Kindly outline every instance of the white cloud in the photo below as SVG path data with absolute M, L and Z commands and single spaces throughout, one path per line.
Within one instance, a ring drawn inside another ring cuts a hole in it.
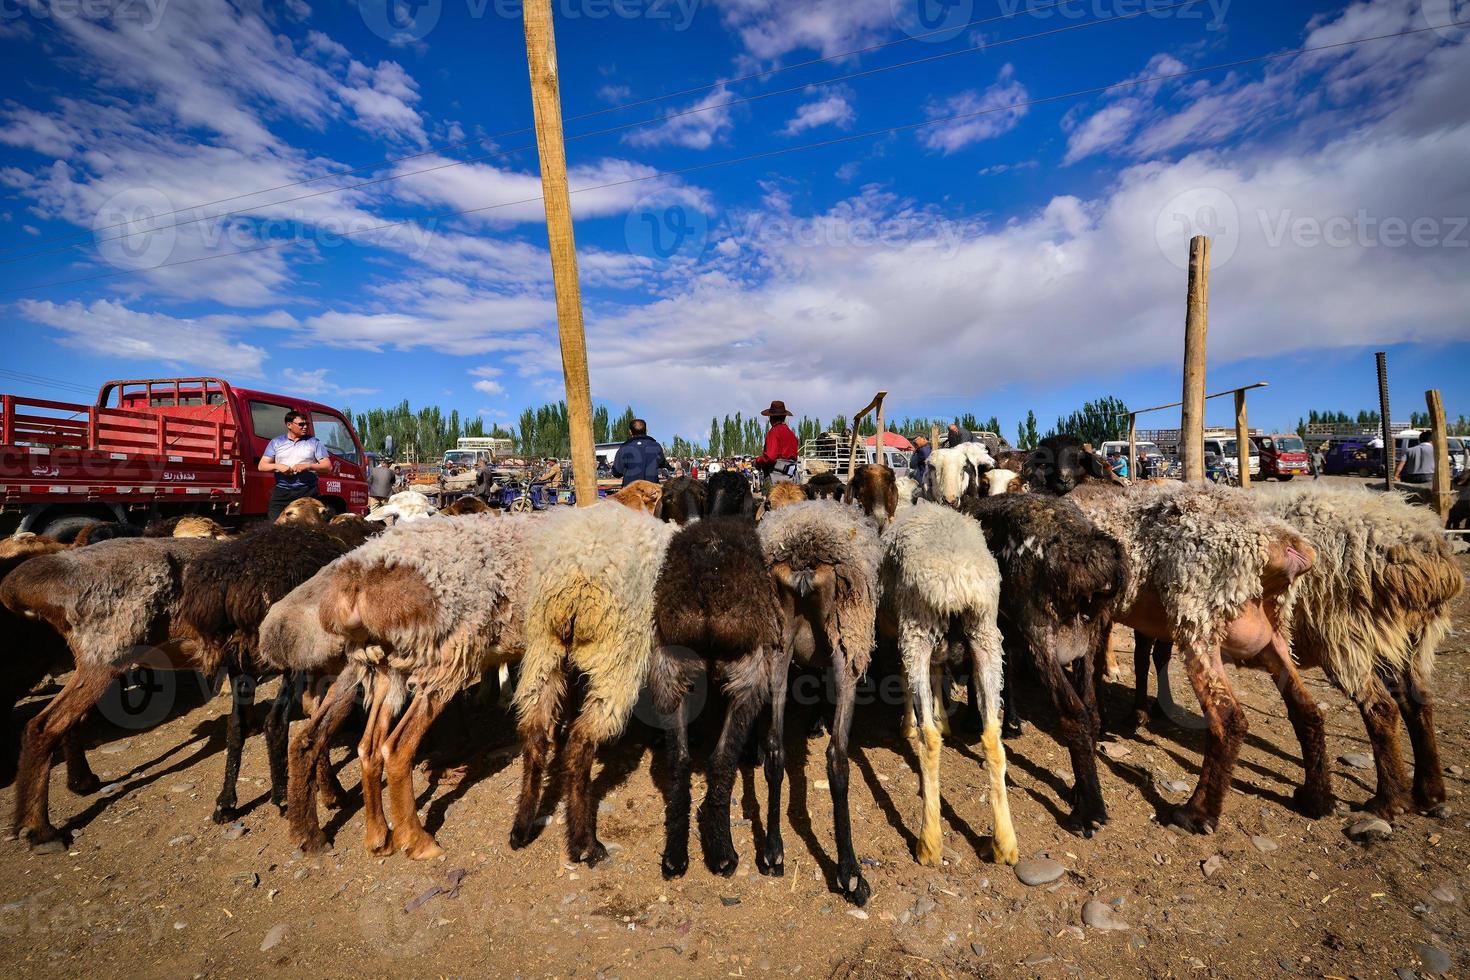
M 234 316 L 215 316 L 188 318 L 136 311 L 116 301 L 99 300 L 87 305 L 75 301 L 59 304 L 46 301 L 22 300 L 16 306 L 23 318 L 53 328 L 58 343 L 96 355 L 101 354 L 118 359 L 177 368 L 186 367 L 229 375 L 260 377 L 267 354 L 263 348 L 238 341 L 234 336 L 249 324 L 246 318 Z
M 785 135 L 793 135 L 825 125 L 833 125 L 844 129 L 849 127 L 856 118 L 856 113 L 850 101 L 849 93 L 842 91 L 831 91 L 824 95 L 820 95 L 800 105 L 792 119 L 788 121 L 782 131 Z
M 796 3 L 767 0 L 715 0 L 726 26 L 737 33 L 750 56 L 765 61 L 777 59 L 790 52 L 806 48 L 818 50 L 825 58 L 892 36 L 895 26 L 893 0 L 806 0 Z
M 489 395 L 497 396 L 505 394 L 505 389 L 503 385 L 498 382 L 486 379 L 482 379 L 473 383 L 474 390 Z
M 919 129 L 921 142 L 927 147 L 949 154 L 971 144 L 996 137 L 1014 128 L 1027 113 L 1027 108 L 1016 104 L 1027 100 L 1027 89 L 1015 79 L 1013 65 L 1007 64 L 1001 69 L 997 81 L 982 93 L 972 90 L 962 92 L 939 103 L 931 103 L 925 109 L 931 120 L 954 116 L 966 116 Z
M 733 96 L 722 83 L 720 86 L 685 109 L 678 110 L 658 125 L 631 130 L 623 135 L 622 140 L 631 146 L 643 147 L 674 145 L 701 150 L 723 141 L 733 126 L 731 110 L 725 105 Z
M 360 387 L 342 387 L 326 378 L 330 369 L 321 368 L 308 371 L 287 368 L 282 371 L 283 393 L 297 394 L 309 397 L 349 397 L 377 393 L 380 389 Z

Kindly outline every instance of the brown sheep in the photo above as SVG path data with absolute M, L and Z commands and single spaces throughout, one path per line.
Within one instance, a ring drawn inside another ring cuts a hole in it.
M 656 516 L 662 496 L 662 489 L 658 484 L 648 481 L 636 480 L 606 498 L 621 504 L 626 507 Z
M 809 499 L 802 487 L 792 482 L 781 482 L 773 485 L 767 495 L 766 505 L 769 510 L 774 510 L 791 504 L 803 502 Z

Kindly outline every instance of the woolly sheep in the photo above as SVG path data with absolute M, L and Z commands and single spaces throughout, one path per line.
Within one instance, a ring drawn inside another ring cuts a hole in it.
M 63 688 L 25 728 L 16 783 L 14 831 L 35 844 L 49 844 L 60 836 L 48 817 L 48 790 L 52 753 L 58 741 L 68 736 L 117 676 L 129 667 L 145 661 L 157 669 L 172 666 L 170 654 L 185 655 L 185 649 L 171 642 L 180 595 L 180 581 L 189 564 L 219 545 L 206 539 L 135 538 L 114 540 L 30 559 L 0 581 L 0 604 L 15 614 L 42 619 L 66 639 L 76 667 Z
M 366 691 L 370 717 L 358 753 L 362 761 L 367 850 L 380 855 L 403 851 L 414 860 L 435 857 L 443 852 L 419 822 L 412 783 L 412 765 L 419 741 L 450 699 L 479 680 L 487 667 L 519 661 L 523 647 L 522 612 L 530 576 L 530 558 L 539 537 L 555 520 L 528 515 L 495 516 L 483 514 L 404 523 L 388 530 L 335 565 L 318 606 L 322 628 L 347 640 L 347 655 Z M 314 827 L 314 813 L 293 812 L 293 832 L 304 832 L 298 844 L 315 848 L 326 843 Z M 385 765 L 393 823 L 391 842 L 382 808 L 380 780 Z M 395 726 L 392 721 L 409 689 L 414 699 Z M 602 505 L 588 510 L 626 512 L 625 508 Z
M 768 493 L 766 502 L 767 508 L 773 510 L 809 499 L 801 486 L 791 482 L 774 483 Z
M 917 851 L 918 863 L 936 868 L 941 862 L 939 765 L 941 753 L 941 730 L 935 719 L 944 711 L 937 698 L 946 661 L 957 666 L 966 657 L 984 702 L 982 736 L 994 823 L 992 850 L 995 860 L 1013 865 L 1019 858 L 1005 784 L 1005 752 L 1000 739 L 1000 701 L 1003 669 L 1001 636 L 997 623 L 1001 584 L 1000 573 L 977 522 L 950 509 L 924 500 L 900 512 L 882 532 L 883 619 L 893 621 L 904 671 L 906 702 L 911 698 L 917 708 L 923 816 Z
M 662 486 L 662 493 L 657 516 L 664 520 L 681 525 L 697 519 L 704 513 L 707 495 L 707 487 L 704 481 L 688 476 L 670 478 Z
M 874 524 L 855 509 L 830 501 L 811 501 L 771 511 L 758 526 L 765 562 L 778 588 L 783 618 L 782 659 L 771 666 L 771 719 L 765 750 L 765 768 L 770 787 L 763 867 L 778 875 L 784 866 L 780 797 L 784 766 L 784 713 L 789 665 L 793 657 L 804 666 L 830 666 L 838 700 L 827 753 L 828 776 L 834 811 L 834 828 L 838 854 L 836 887 L 853 903 L 863 905 L 871 893 L 853 849 L 848 798 L 848 741 L 857 679 L 866 671 L 872 655 L 879 590 L 880 545 Z
M 963 498 L 980 495 L 979 484 L 983 474 L 994 467 L 994 460 L 982 443 L 965 443 L 955 447 L 932 450 L 928 460 L 926 476 L 927 482 L 926 495 L 931 501 L 956 507 Z
M 392 523 L 396 522 L 421 520 L 436 514 L 438 509 L 426 494 L 411 490 L 406 490 L 393 495 L 383 504 L 371 510 L 365 518 L 369 521 Z
M 570 860 L 594 864 L 607 855 L 596 835 L 596 808 L 590 793 L 591 769 L 597 746 L 623 731 L 646 678 L 654 643 L 654 589 L 665 552 L 676 528 L 638 511 L 606 503 L 568 510 L 542 517 L 545 526 L 532 552 L 525 616 L 525 654 L 514 700 L 523 747 L 523 781 L 510 840 L 512 848 L 522 848 L 534 840 L 542 783 L 554 735 L 562 713 L 569 671 L 578 670 L 587 678 L 586 692 L 560 755 L 567 802 L 567 841 Z

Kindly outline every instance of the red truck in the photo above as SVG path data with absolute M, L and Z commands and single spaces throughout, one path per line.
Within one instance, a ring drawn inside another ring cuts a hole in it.
M 270 440 L 284 431 L 284 416 L 290 409 L 306 412 L 311 420 L 311 432 L 331 452 L 332 472 L 320 476 L 319 497 L 337 512 L 367 512 L 366 455 L 349 421 L 337 409 L 296 398 L 233 386 L 215 377 L 116 381 L 105 383 L 91 406 L 0 394 L 0 537 L 22 530 L 67 537 L 88 524 L 116 520 L 138 524 L 182 514 L 204 514 L 231 525 L 266 514 L 274 475 L 258 471 L 259 459 Z
M 1275 478 L 1285 482 L 1296 476 L 1310 474 L 1310 467 L 1307 452 L 1302 438 L 1295 434 L 1280 433 L 1262 436 L 1252 436 L 1251 441 L 1258 447 L 1260 460 L 1259 479 Z

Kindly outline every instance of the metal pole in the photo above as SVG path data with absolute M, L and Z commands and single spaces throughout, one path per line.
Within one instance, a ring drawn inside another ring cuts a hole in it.
M 1379 389 L 1381 420 L 1381 435 L 1384 443 L 1383 456 L 1385 471 L 1385 489 L 1392 492 L 1394 471 L 1396 467 L 1396 449 L 1392 431 L 1389 401 L 1389 393 L 1386 360 L 1386 352 L 1376 352 L 1376 361 Z
M 1180 453 L 1183 461 L 1183 476 L 1186 482 L 1204 480 L 1203 435 L 1206 355 L 1208 323 L 1207 319 L 1210 242 L 1206 236 L 1195 236 L 1190 243 L 1190 249 L 1183 382 L 1183 404 L 1181 414 Z
M 523 7 L 527 53 L 558 319 L 558 326 L 566 392 L 572 466 L 578 506 L 590 506 L 598 501 L 589 378 L 574 237 L 567 181 L 557 61 L 550 0 L 525 0 Z

